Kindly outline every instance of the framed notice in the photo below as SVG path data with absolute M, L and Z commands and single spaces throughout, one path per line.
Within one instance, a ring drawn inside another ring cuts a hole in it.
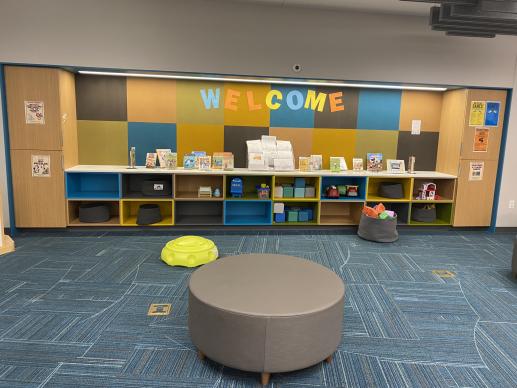
M 31 163 L 32 169 L 32 177 L 51 177 L 50 166 L 50 155 L 31 155 L 32 159 Z
M 490 134 L 489 129 L 485 128 L 476 128 L 474 133 L 474 137 L 473 152 L 487 152 L 488 150 L 489 132 Z
M 25 116 L 26 124 L 45 124 L 44 105 L 43 101 L 24 101 L 25 111 Z
M 480 161 L 478 162 L 470 162 L 469 177 L 469 181 L 479 181 L 483 180 L 484 164 L 484 162 Z
M 485 122 L 484 123 L 485 126 L 497 127 L 499 123 L 499 119 L 500 107 L 501 103 L 498 101 L 487 101 L 486 104 Z
M 484 126 L 486 107 L 486 102 L 484 101 L 472 101 L 471 104 L 470 108 L 469 121 L 469 126 Z

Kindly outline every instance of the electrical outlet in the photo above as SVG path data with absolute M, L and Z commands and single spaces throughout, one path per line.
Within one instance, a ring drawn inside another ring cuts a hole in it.
M 510 200 L 509 203 L 509 207 L 510 209 L 514 209 L 515 207 L 515 200 Z

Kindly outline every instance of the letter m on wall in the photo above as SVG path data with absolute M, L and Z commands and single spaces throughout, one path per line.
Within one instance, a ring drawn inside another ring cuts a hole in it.
M 324 109 L 325 102 L 326 100 L 327 94 L 323 93 L 318 93 L 316 96 L 316 92 L 313 90 L 308 90 L 304 108 L 307 109 L 316 110 L 321 113 Z

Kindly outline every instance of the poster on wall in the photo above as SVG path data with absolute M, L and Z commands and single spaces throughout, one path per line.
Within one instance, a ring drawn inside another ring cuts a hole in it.
M 44 105 L 43 101 L 24 101 L 25 109 L 25 116 L 26 124 L 45 124 Z
M 479 181 L 483 180 L 484 162 L 480 161 L 481 162 L 470 162 L 469 181 Z
M 488 150 L 489 133 L 489 129 L 485 128 L 476 128 L 474 133 L 474 137 L 473 152 L 487 152 Z
M 484 125 L 485 116 L 486 108 L 486 102 L 484 101 L 472 101 L 471 104 L 469 118 L 469 126 L 480 126 Z
M 497 127 L 499 123 L 499 117 L 500 107 L 501 103 L 498 101 L 487 101 L 486 104 L 486 108 L 485 121 L 484 125 L 487 126 Z
M 32 155 L 32 177 L 51 177 L 50 168 L 50 155 Z

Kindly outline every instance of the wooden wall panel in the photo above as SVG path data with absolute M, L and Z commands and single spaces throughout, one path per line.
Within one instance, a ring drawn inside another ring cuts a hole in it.
M 327 96 L 324 107 L 323 112 L 315 111 L 314 122 L 314 128 L 330 128 L 351 129 L 355 129 L 357 124 L 357 118 L 359 94 L 359 89 L 355 88 L 321 88 L 316 88 L 316 93 L 325 93 Z M 342 92 L 342 98 L 344 109 L 340 111 L 330 112 L 329 95 L 331 93 L 335 93 L 337 92 Z
M 13 176 L 13 186 L 15 217 L 16 226 L 21 228 L 26 227 L 66 227 L 66 212 L 64 180 L 64 174 L 62 166 L 62 160 L 63 154 L 61 151 L 35 150 L 11 150 L 11 161 Z M 32 177 L 32 155 L 50 155 L 50 177 Z
M 471 160 L 462 160 L 460 163 L 460 172 L 458 180 L 453 225 L 457 227 L 486 227 L 491 225 L 492 206 L 494 195 L 494 190 L 497 173 L 497 161 L 484 161 L 484 168 L 483 179 L 479 181 L 469 181 L 470 164 Z
M 60 108 L 60 119 L 63 144 L 64 168 L 72 167 L 78 164 L 78 145 L 77 122 L 76 108 L 75 85 L 75 77 L 72 73 L 60 70 L 59 73 L 59 86 Z
M 507 92 L 502 90 L 469 89 L 467 97 L 467 107 L 465 123 L 465 128 L 460 157 L 464 159 L 493 160 L 498 160 L 499 156 L 505 111 L 506 98 Z M 499 122 L 497 127 L 474 126 L 470 126 L 468 121 L 469 117 L 470 106 L 472 101 L 500 101 L 501 103 L 499 115 Z M 489 128 L 488 152 L 474 152 L 473 150 L 475 131 L 476 128 Z
M 443 93 L 430 91 L 419 91 L 405 90 L 402 92 L 400 116 L 400 131 L 412 131 L 412 120 L 421 120 L 421 132 L 439 132 L 440 128 L 440 121 L 442 106 Z
M 440 125 L 440 133 L 437 156 L 436 171 L 457 175 L 459 168 L 460 152 L 465 122 L 467 95 L 467 91 L 464 89 L 444 92 Z
M 26 149 L 61 150 L 63 146 L 61 133 L 58 129 L 61 124 L 59 98 L 58 69 L 6 66 L 5 75 L 7 102 L 7 111 L 9 122 L 10 149 Z M 44 124 L 27 124 L 25 118 L 25 106 L 24 101 L 44 101 Z

